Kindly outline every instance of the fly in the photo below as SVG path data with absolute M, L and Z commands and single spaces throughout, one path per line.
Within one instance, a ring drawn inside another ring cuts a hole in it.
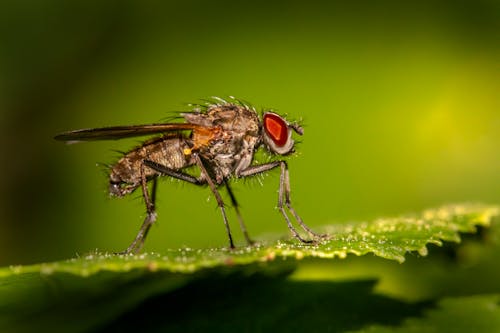
M 153 138 L 125 154 L 110 170 L 109 181 L 109 191 L 112 196 L 122 197 L 140 188 L 145 203 L 147 215 L 135 238 L 122 254 L 138 253 L 141 249 L 150 228 L 157 218 L 155 203 L 157 181 L 160 176 L 169 176 L 199 186 L 208 185 L 214 196 L 220 209 L 231 249 L 235 247 L 225 209 L 225 204 L 219 192 L 219 187 L 225 187 L 237 215 L 242 232 L 248 244 L 253 244 L 240 213 L 238 204 L 229 184 L 229 179 L 254 176 L 278 168 L 281 172 L 279 186 L 278 207 L 285 220 L 292 235 L 303 243 L 312 243 L 322 236 L 312 231 L 302 220 L 291 205 L 288 165 L 284 159 L 262 164 L 252 163 L 255 151 L 262 146 L 272 155 L 285 156 L 294 152 L 294 142 L 292 132 L 302 136 L 303 128 L 295 123 L 289 123 L 281 116 L 273 112 L 265 111 L 260 118 L 254 108 L 233 98 L 230 102 L 217 98 L 192 112 L 181 113 L 185 123 L 164 123 L 84 129 L 65 132 L 55 136 L 56 140 L 70 142 L 101 140 L 110 140 L 157 134 L 162 136 Z M 309 235 L 309 239 L 303 238 L 292 224 L 285 208 L 292 214 L 296 221 Z M 198 178 L 187 173 L 183 170 L 194 165 L 199 171 Z M 152 182 L 151 190 L 148 189 L 148 182 Z

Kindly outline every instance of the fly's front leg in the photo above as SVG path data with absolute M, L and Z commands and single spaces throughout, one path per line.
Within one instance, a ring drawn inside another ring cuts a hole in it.
M 142 248 L 144 244 L 145 239 L 151 227 L 156 220 L 157 216 L 155 209 L 155 204 L 157 184 L 157 177 L 153 178 L 151 197 L 148 192 L 147 181 L 144 170 L 146 164 L 142 163 L 140 168 L 141 182 L 141 187 L 146 208 L 146 213 L 147 215 L 139 231 L 134 240 L 125 251 L 124 251 L 119 254 L 135 254 L 139 252 Z
M 290 191 L 291 193 L 290 186 L 289 173 L 287 165 L 285 161 L 281 161 L 281 174 L 280 181 L 283 183 L 280 183 L 280 188 L 284 186 L 285 202 L 288 209 L 292 214 L 301 227 L 313 238 L 323 238 L 327 236 L 325 235 L 319 234 L 315 232 L 309 227 L 305 224 L 301 218 L 296 212 L 294 208 L 292 207 L 290 197 Z
M 300 225 L 308 234 L 314 238 L 319 237 L 319 235 L 313 232 L 302 220 L 291 205 L 290 196 L 290 185 L 287 165 L 285 161 L 276 161 L 265 164 L 252 166 L 240 172 L 238 176 L 242 177 L 255 175 L 261 173 L 268 171 L 280 166 L 281 170 L 280 177 L 280 183 L 278 199 L 278 208 L 282 214 L 293 236 L 304 243 L 312 243 L 313 241 L 302 238 L 292 224 L 285 210 L 285 206 L 286 206 Z
M 286 172 L 287 170 L 287 166 L 285 161 L 280 161 L 281 170 L 280 177 L 279 197 L 278 200 L 278 207 L 287 222 L 288 225 L 295 237 L 304 243 L 312 243 L 312 240 L 307 240 L 301 237 L 292 225 L 286 212 L 283 205 L 283 199 L 285 196 L 285 203 L 287 203 L 287 207 L 289 207 L 287 192 L 287 186 L 289 191 L 289 181 L 287 182 Z
M 284 217 L 288 227 L 293 236 L 298 239 L 302 242 L 306 243 L 310 243 L 311 241 L 304 239 L 300 235 L 294 227 L 284 209 L 283 202 L 283 172 L 280 178 L 280 184 L 278 202 L 278 208 Z M 265 172 L 273 169 L 281 165 L 281 161 L 270 162 L 270 163 L 252 166 L 240 171 L 239 177 L 251 176 Z

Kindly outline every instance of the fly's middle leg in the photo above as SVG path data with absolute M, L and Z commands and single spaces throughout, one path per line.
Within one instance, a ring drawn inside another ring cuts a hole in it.
M 233 206 L 236 212 L 239 223 L 244 236 L 246 241 L 248 245 L 252 245 L 256 243 L 249 237 L 249 235 L 246 226 L 242 217 L 239 210 L 239 206 L 237 201 L 227 181 L 225 181 L 226 188 L 230 198 Z
M 203 179 L 205 179 L 215 197 L 222 214 L 224 223 L 229 240 L 230 248 L 233 249 L 235 248 L 228 220 L 226 215 L 224 203 L 215 183 L 210 176 L 201 159 L 197 153 L 193 156 L 195 157 L 196 165 L 200 168 Z
M 174 170 L 162 165 L 152 161 L 147 160 L 144 162 L 147 166 L 160 173 L 166 175 L 191 183 L 195 185 L 203 185 L 208 184 L 213 193 L 215 197 L 222 214 L 224 223 L 229 240 L 230 247 L 231 249 L 235 248 L 233 240 L 228 221 L 225 210 L 224 203 L 220 195 L 214 182 L 211 178 L 199 156 L 196 154 L 193 156 L 195 157 L 196 165 L 200 168 L 201 174 L 200 178 L 197 178 L 185 173 Z M 245 229 L 243 229 L 247 241 L 251 242 Z M 237 206 L 234 199 L 233 205 Z M 227 191 L 230 191 L 229 187 Z

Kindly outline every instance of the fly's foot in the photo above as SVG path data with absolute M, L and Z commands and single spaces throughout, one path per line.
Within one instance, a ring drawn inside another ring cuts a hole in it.
M 300 241 L 301 243 L 311 245 L 318 245 L 324 241 L 325 240 L 329 238 L 329 235 L 327 234 L 319 234 L 311 232 L 312 233 L 309 233 L 310 238 L 306 239 L 297 234 L 294 234 L 294 237 Z
M 129 255 L 133 254 L 133 252 L 128 250 L 127 248 L 126 250 L 125 250 L 118 252 L 113 252 L 114 255 L 122 256 L 125 255 Z
M 257 242 L 250 238 L 246 238 L 247 246 L 255 246 L 259 244 Z
M 320 242 L 324 240 L 326 240 L 330 238 L 330 235 L 325 233 L 326 234 L 322 234 L 314 233 L 310 235 L 312 236 L 310 237 L 313 237 L 316 241 Z
M 148 213 L 136 237 L 132 243 L 128 247 L 128 248 L 123 251 L 114 254 L 121 255 L 134 255 L 139 253 L 144 245 L 144 241 L 151 226 L 155 222 L 157 218 L 157 213 L 153 210 L 153 206 Z
M 141 248 L 142 248 L 142 245 L 140 246 L 134 241 L 128 248 L 122 251 L 118 252 L 114 252 L 115 255 L 135 255 L 139 253 Z
M 314 244 L 314 239 L 306 239 L 302 237 L 297 233 L 296 232 L 292 232 L 294 237 L 300 241 L 301 243 L 306 244 Z

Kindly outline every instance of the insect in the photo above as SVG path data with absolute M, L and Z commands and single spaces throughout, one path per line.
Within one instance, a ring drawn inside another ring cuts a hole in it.
M 225 209 L 225 204 L 219 192 L 219 187 L 225 187 L 236 213 L 243 234 L 248 244 L 253 244 L 239 210 L 239 206 L 228 181 L 232 178 L 250 177 L 278 168 L 281 172 L 279 186 L 278 207 L 294 237 L 304 243 L 311 243 L 322 236 L 312 231 L 302 220 L 291 205 L 290 196 L 290 185 L 288 168 L 286 160 L 277 160 L 262 164 L 253 163 L 255 152 L 262 146 L 271 154 L 281 156 L 288 155 L 294 152 L 294 141 L 292 137 L 292 131 L 299 135 L 303 135 L 303 128 L 297 124 L 287 122 L 282 116 L 270 111 L 263 112 L 260 118 L 254 107 L 233 98 L 229 102 L 220 98 L 215 98 L 204 105 L 200 105 L 191 112 L 180 113 L 185 123 L 163 123 L 83 129 L 65 132 L 55 136 L 55 139 L 71 143 L 81 141 L 110 140 L 157 134 L 161 135 L 148 140 L 141 145 L 124 154 L 122 158 L 110 168 L 109 181 L 109 191 L 112 196 L 123 197 L 140 187 L 146 208 L 146 217 L 135 238 L 122 254 L 136 253 L 140 251 L 150 228 L 156 220 L 155 201 L 158 178 L 162 176 L 169 176 L 196 185 L 208 185 L 214 196 L 220 209 L 231 249 L 235 247 Z M 297 222 L 309 235 L 308 239 L 302 237 L 293 226 L 285 208 L 291 213 Z M 193 166 L 199 170 L 199 176 L 195 177 L 183 170 Z M 148 182 L 153 182 L 150 190 Z

